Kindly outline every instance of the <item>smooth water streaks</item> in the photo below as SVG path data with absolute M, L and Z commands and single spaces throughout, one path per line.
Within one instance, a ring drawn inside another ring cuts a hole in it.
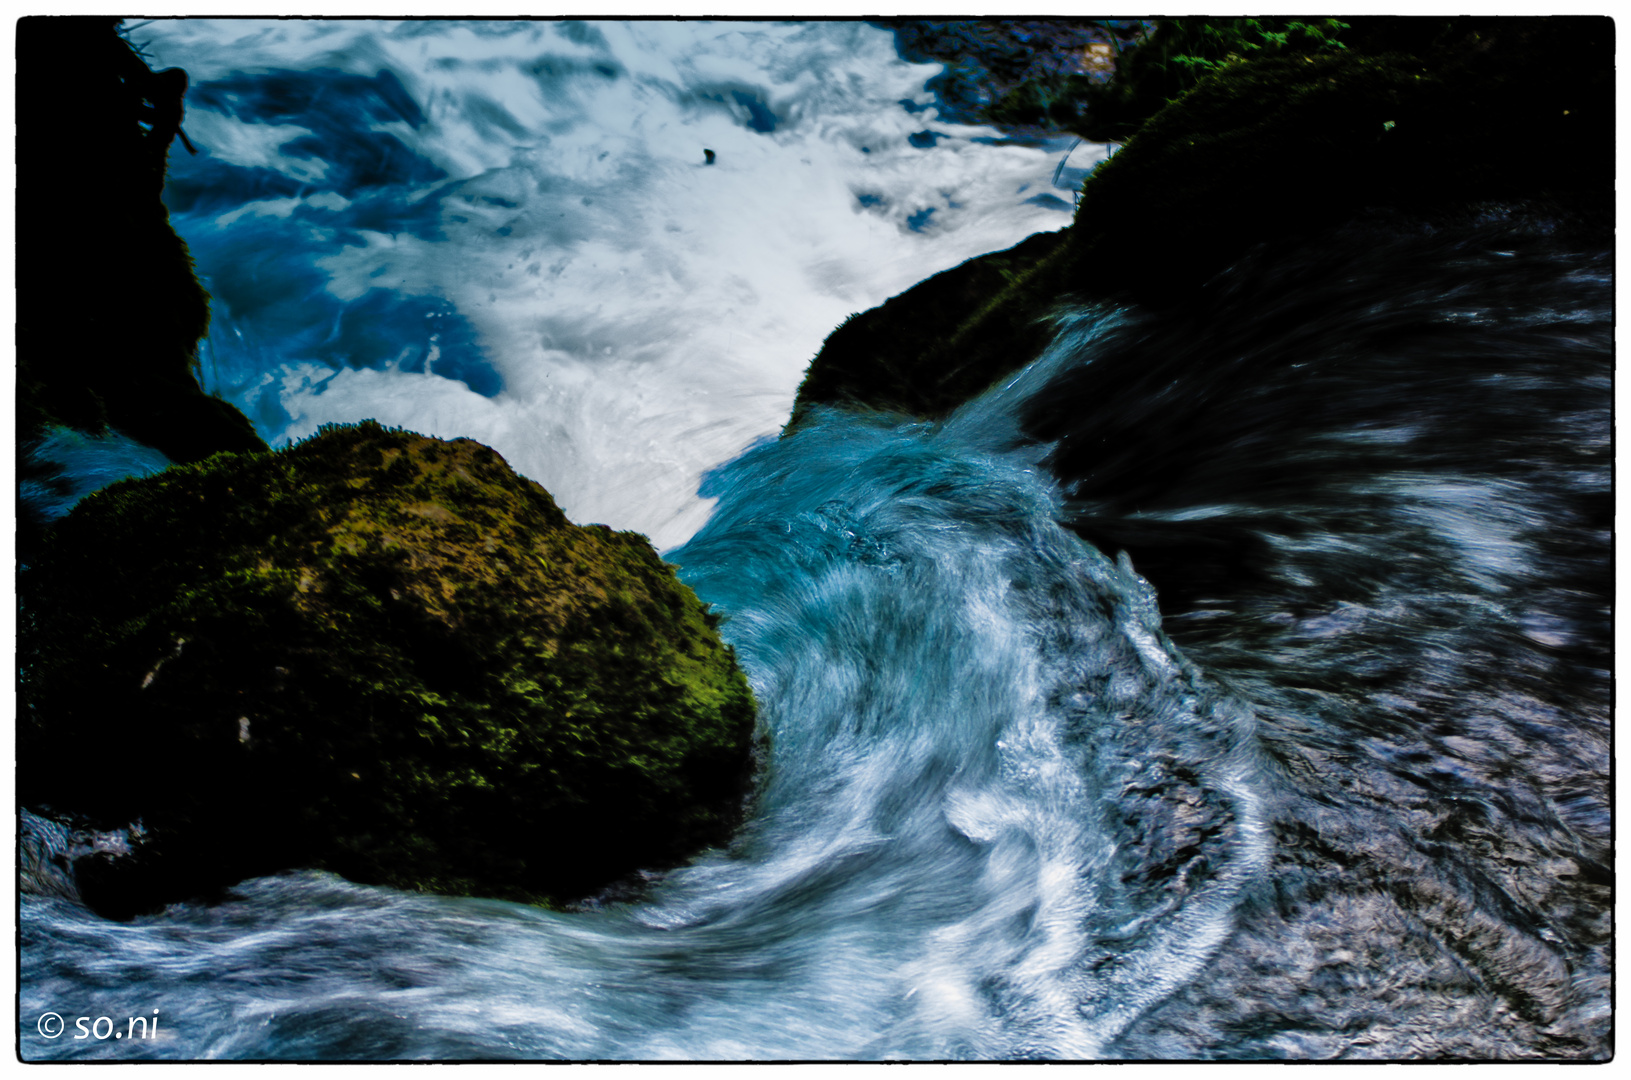
M 1192 975 L 1230 928 L 1233 909 L 1265 863 L 1252 714 L 1190 667 L 1163 636 L 1149 585 L 1054 523 L 1059 499 L 1032 464 L 1040 448 L 1013 447 L 1013 385 L 936 426 L 819 414 L 796 435 L 763 445 L 710 477 L 714 517 L 673 559 L 702 598 L 714 605 L 753 682 L 769 747 L 748 823 L 730 847 L 647 881 L 638 902 L 607 897 L 574 913 L 398 894 L 301 874 L 246 883 L 238 900 L 213 908 L 188 905 L 115 929 L 55 901 L 27 901 L 25 1007 L 68 992 L 100 1001 L 121 986 L 143 985 L 192 1017 L 163 1054 L 244 1057 L 890 1058 L 1099 1058 L 1134 1017 Z

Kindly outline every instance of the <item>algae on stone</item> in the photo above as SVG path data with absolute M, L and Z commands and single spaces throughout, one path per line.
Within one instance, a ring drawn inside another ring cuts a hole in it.
M 750 692 L 712 617 L 640 535 L 571 524 L 541 487 L 514 474 L 495 452 L 470 440 L 443 442 L 369 423 L 325 430 L 288 450 L 217 458 L 104 489 L 55 526 L 40 560 L 25 576 L 20 739 L 22 802 L 119 824 L 141 817 L 151 840 L 124 887 L 150 906 L 286 867 L 320 866 L 361 882 L 547 902 L 578 898 L 635 869 L 673 863 L 728 834 L 746 794 L 755 710 Z

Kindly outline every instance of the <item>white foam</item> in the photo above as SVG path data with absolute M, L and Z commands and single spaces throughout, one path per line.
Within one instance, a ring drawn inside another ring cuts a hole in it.
M 562 24 L 469 25 L 185 20 L 153 23 L 139 31 L 159 65 L 184 64 L 196 85 L 242 70 L 331 67 L 371 78 L 389 69 L 426 113 L 423 126 L 380 125 L 464 185 L 442 203 L 443 242 L 374 233 L 319 263 L 335 296 L 351 300 L 373 285 L 448 298 L 475 327 L 507 390 L 492 402 L 418 372 L 348 372 L 321 385 L 286 386 L 281 400 L 294 421 L 273 437 L 300 437 L 322 422 L 370 417 L 420 431 L 479 438 L 552 491 L 570 516 L 646 531 L 665 548 L 690 536 L 707 511 L 695 494 L 700 474 L 781 427 L 808 361 L 835 325 L 942 269 L 1069 221 L 1066 212 L 1025 201 L 1046 190 L 1068 148 L 990 144 L 994 131 L 940 123 L 933 109 L 911 114 L 899 101 L 930 102 L 923 84 L 939 67 L 900 61 L 889 33 L 857 23 L 762 24 L 683 22 L 594 23 L 586 33 Z M 212 153 L 236 164 L 310 170 L 310 163 L 273 160 L 267 129 L 196 109 L 187 118 Z M 774 131 L 755 131 L 750 99 L 776 116 Z M 907 136 L 927 128 L 944 134 L 934 148 L 914 148 Z M 551 80 L 530 74 L 543 64 L 581 73 Z

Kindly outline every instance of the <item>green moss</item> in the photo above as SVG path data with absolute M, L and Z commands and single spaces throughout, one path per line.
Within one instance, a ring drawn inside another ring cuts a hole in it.
M 1022 83 L 1007 92 L 987 109 L 990 121 L 1000 125 L 1039 125 L 1072 132 L 1094 142 L 1124 142 L 1147 120 L 1210 74 L 1238 61 L 1340 52 L 1347 47 L 1341 39 L 1352 27 L 1334 18 L 1305 21 L 1282 18 L 1180 18 L 1161 20 L 1152 31 L 1120 46 L 1114 76 L 1107 80 L 1087 73 L 1055 74 Z M 1113 43 L 1117 36 L 1105 34 Z
M 727 834 L 745 792 L 754 707 L 744 678 L 701 605 L 640 535 L 571 525 L 542 488 L 515 475 L 494 451 L 467 440 L 445 443 L 369 424 L 326 430 L 287 451 L 219 457 L 95 493 L 52 531 L 47 553 L 28 576 L 21 734 L 25 801 L 117 821 L 143 816 L 176 868 L 164 884 L 174 894 L 290 866 L 325 866 L 357 881 L 543 901 L 578 897 L 637 867 L 670 863 Z
M 1092 294 L 1124 296 L 1152 305 L 1178 301 L 1258 243 L 1291 241 L 1359 215 L 1388 212 L 1441 221 L 1475 217 L 1493 205 L 1527 204 L 1558 216 L 1610 221 L 1612 200 L 1611 67 L 1590 33 L 1569 37 L 1569 26 L 1547 26 L 1548 20 L 1514 20 L 1502 45 L 1426 58 L 1397 53 L 1312 56 L 1235 63 L 1219 68 L 1145 124 L 1123 151 L 1093 174 L 1084 188 L 1072 239 L 1081 255 L 1072 287 Z M 1545 153 L 1513 154 L 1510 141 L 1518 131 L 1548 132 Z

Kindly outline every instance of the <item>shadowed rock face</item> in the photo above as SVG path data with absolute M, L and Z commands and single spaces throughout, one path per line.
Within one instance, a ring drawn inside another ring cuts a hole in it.
M 19 20 L 17 98 L 18 436 L 26 440 L 53 423 L 95 432 L 110 424 L 178 461 L 195 461 L 217 452 L 266 448 L 238 410 L 203 393 L 195 377 L 196 346 L 209 324 L 208 297 L 194 275 L 187 248 L 171 228 L 161 196 L 169 147 L 178 134 L 186 76 L 177 68 L 154 74 L 116 32 L 117 19 L 39 16 Z
M 108 913 L 127 913 L 290 866 L 326 867 L 361 882 L 550 902 L 580 897 L 632 870 L 675 861 L 728 833 L 746 789 L 754 708 L 745 680 L 702 606 L 640 535 L 570 524 L 540 486 L 516 476 L 493 451 L 465 439 L 448 443 L 367 425 L 328 430 L 284 452 L 227 457 L 116 485 L 89 498 L 53 530 L 46 553 L 25 578 L 22 802 L 110 827 L 141 819 L 146 831 L 132 860 L 112 860 L 79 890 Z

